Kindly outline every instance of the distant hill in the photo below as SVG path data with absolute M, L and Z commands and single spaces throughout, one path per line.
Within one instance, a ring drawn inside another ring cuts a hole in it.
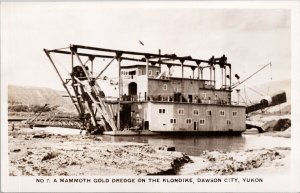
M 25 86 L 21 86 L 9 85 L 8 88 L 8 100 L 9 104 L 18 103 L 20 103 L 26 105 L 39 105 L 44 106 L 42 105 L 48 104 L 51 106 L 59 105 L 59 110 L 66 112 L 75 112 L 76 110 L 70 99 L 66 97 L 62 97 L 63 95 L 67 95 L 65 91 L 60 91 L 48 88 L 35 87 Z

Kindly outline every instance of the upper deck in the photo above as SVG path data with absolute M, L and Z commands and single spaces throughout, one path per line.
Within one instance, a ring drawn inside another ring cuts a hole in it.
M 205 103 L 210 104 L 221 104 L 223 105 L 231 103 L 231 90 L 224 88 L 220 89 L 216 89 L 215 80 L 209 80 L 203 79 L 203 72 L 198 72 L 196 78 L 195 76 L 194 69 L 190 68 L 193 72 L 191 77 L 180 77 L 172 75 L 170 68 L 163 70 L 159 65 L 150 65 L 148 66 L 140 64 L 130 65 L 121 66 L 122 91 L 123 101 L 150 101 L 173 102 Z
M 231 64 L 227 62 L 227 57 L 224 55 L 218 58 L 212 56 L 209 60 L 195 58 L 190 56 L 179 56 L 172 54 L 151 53 L 109 49 L 79 45 L 71 45 L 67 48 L 48 50 L 44 49 L 49 58 L 51 53 L 56 53 L 72 55 L 71 66 L 73 70 L 77 67 L 73 61 L 73 57 L 77 58 L 83 71 L 78 75 L 79 81 L 86 80 L 92 85 L 94 85 L 94 81 L 100 78 L 108 66 L 118 63 L 119 81 L 115 84 L 118 85 L 119 94 L 118 98 L 128 98 L 131 100 L 147 101 L 152 100 L 157 100 L 183 102 L 191 102 L 231 104 L 231 91 L 232 87 L 231 82 Z M 103 67 L 100 73 L 94 73 L 94 65 L 102 59 L 112 59 L 109 63 Z M 66 51 L 63 49 L 70 49 L 70 51 Z M 79 77 L 81 73 L 84 77 Z M 68 79 L 66 82 L 71 83 Z M 82 61 L 86 59 L 86 63 Z

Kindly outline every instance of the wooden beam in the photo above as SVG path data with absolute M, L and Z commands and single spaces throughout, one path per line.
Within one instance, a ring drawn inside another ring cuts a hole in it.
M 208 63 L 210 62 L 208 60 L 196 59 L 193 58 L 189 56 L 187 57 L 179 57 L 173 54 L 165 54 L 163 55 L 150 53 L 142 52 L 137 52 L 120 50 L 110 49 L 93 47 L 80 45 L 70 45 L 70 47 L 77 49 L 82 49 L 98 51 L 116 53 L 116 52 L 120 52 L 123 54 L 132 55 L 143 56 L 147 55 L 150 57 L 148 58 L 154 57 L 163 58 L 167 58 L 177 60 L 181 60 L 183 59 L 189 61 L 193 61 L 197 63 L 201 62 Z M 218 61 L 214 62 L 214 64 L 216 64 L 231 65 L 228 63 L 221 63 Z M 55 50 L 51 50 L 49 51 L 53 51 Z M 57 49 L 56 51 L 58 51 Z

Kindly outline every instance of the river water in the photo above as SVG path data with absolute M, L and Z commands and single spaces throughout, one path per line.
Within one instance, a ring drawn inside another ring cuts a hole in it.
M 103 141 L 120 142 L 128 141 L 132 142 L 147 143 L 151 145 L 160 146 L 170 146 L 175 147 L 176 151 L 180 151 L 192 156 L 198 156 L 204 151 L 212 151 L 217 150 L 230 151 L 234 150 L 257 149 L 263 148 L 284 147 L 290 147 L 290 139 L 285 138 L 275 137 L 260 135 L 243 135 L 239 136 L 181 136 L 183 137 L 175 136 L 125 136 L 103 136 Z
M 228 136 L 106 136 L 108 135 L 102 136 L 103 141 L 118 142 L 130 142 L 147 143 L 151 145 L 158 146 L 168 146 L 175 147 L 176 151 L 180 151 L 192 156 L 198 156 L 204 151 L 211 151 L 218 150 L 229 151 L 251 149 L 269 148 L 278 147 L 290 147 L 290 139 L 288 138 L 277 137 L 267 136 L 260 134 L 255 135 Z M 44 130 L 48 132 L 57 134 L 78 135 L 80 131 L 77 129 L 72 129 L 53 127 L 48 127 L 46 128 L 34 128 L 37 130 Z

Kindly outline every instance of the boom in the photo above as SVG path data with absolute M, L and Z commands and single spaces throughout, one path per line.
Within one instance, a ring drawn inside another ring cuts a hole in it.
M 240 81 L 235 84 L 232 85 L 231 89 L 233 89 L 242 84 L 249 79 L 259 72 L 265 68 L 270 65 L 271 67 L 272 65 L 271 61 L 270 63 L 269 63 L 265 65 L 255 72 L 240 82 Z

